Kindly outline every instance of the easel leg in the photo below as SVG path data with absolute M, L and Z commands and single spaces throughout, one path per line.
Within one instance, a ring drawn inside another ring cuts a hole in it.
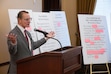
M 93 71 L 92 66 L 94 65 L 90 64 L 90 74 L 101 73 L 99 74 L 103 73 L 107 73 L 110 74 L 110 72 L 109 67 L 107 62 L 106 65 L 106 69 L 108 70 L 104 71 Z
M 110 72 L 109 68 L 108 63 L 106 63 L 106 67 L 107 67 L 108 74 L 110 74 Z
M 92 64 L 90 64 L 90 74 L 92 74 Z

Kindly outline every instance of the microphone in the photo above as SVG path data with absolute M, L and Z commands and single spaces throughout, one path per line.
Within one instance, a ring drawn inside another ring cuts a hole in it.
M 49 34 L 46 32 L 35 28 L 34 31 L 36 31 L 44 34 L 45 37 L 48 37 L 45 35 Z

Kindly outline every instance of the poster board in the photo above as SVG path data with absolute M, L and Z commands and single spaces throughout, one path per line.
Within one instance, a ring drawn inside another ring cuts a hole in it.
M 81 40 L 81 44 L 83 48 L 82 53 L 83 51 L 83 56 L 84 64 L 97 64 L 106 63 L 110 62 L 111 58 L 109 55 L 110 51 L 111 52 L 110 48 L 111 50 L 110 43 L 108 33 L 107 24 L 105 16 L 93 15 L 84 15 L 80 14 L 78 15 L 79 25 Z
M 64 11 L 50 11 L 51 19 L 52 17 L 52 22 L 54 26 L 56 35 L 55 38 L 59 40 L 62 44 L 62 47 L 69 46 L 71 46 L 69 34 L 67 21 L 66 16 Z
M 64 10 L 62 13 L 61 11 L 54 13 L 56 12 L 51 13 L 41 12 L 32 12 L 32 10 L 28 10 L 28 13 L 29 11 L 31 18 L 32 16 L 31 26 L 28 28 L 27 29 L 31 34 L 33 36 L 34 40 L 35 41 L 40 39 L 44 37 L 43 34 L 42 34 L 38 32 L 34 32 L 34 28 L 36 28 L 47 32 L 54 31 L 55 33 L 55 38 L 57 38 L 61 43 L 63 47 L 66 46 L 71 46 L 70 41 L 69 33 L 68 32 L 67 23 L 65 15 L 65 14 Z M 60 44 L 55 40 L 51 39 L 49 39 L 46 43 L 39 48 L 39 51 L 38 49 L 34 50 L 34 55 L 39 54 L 45 52 L 51 51 L 57 49 L 57 48 L 61 48 Z M 17 23 L 17 19 L 16 18 L 18 11 L 21 11 L 17 9 L 9 9 L 9 16 L 11 24 L 11 28 L 12 30 Z M 58 16 L 55 14 L 61 15 L 60 18 L 56 19 L 58 18 L 55 19 L 51 16 L 55 16 L 53 17 Z M 54 22 L 57 21 L 56 23 Z M 56 29 L 55 27 L 56 25 Z
M 54 24 L 53 26 L 51 19 L 52 21 L 50 14 L 46 12 L 42 13 L 44 12 L 33 12 L 33 17 L 36 30 L 37 29 L 48 32 L 53 31 L 55 32 Z M 50 51 L 54 50 L 58 48 L 60 48 L 60 46 L 58 42 L 52 39 L 49 39 L 45 44 L 40 47 L 40 49 L 41 53 Z M 41 33 L 37 32 L 36 32 L 38 40 L 39 40 L 45 36 Z

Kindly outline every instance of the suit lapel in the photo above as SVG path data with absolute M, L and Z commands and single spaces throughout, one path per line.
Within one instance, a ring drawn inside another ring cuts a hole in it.
M 29 50 L 28 44 L 23 34 L 20 29 L 16 26 L 15 28 L 22 41 L 23 41 L 25 46 L 26 46 L 28 51 L 30 51 L 30 48 Z

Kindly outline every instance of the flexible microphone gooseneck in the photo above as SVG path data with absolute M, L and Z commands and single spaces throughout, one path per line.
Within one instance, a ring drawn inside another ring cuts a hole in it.
M 40 30 L 39 30 L 35 28 L 34 31 L 36 31 L 44 34 L 44 35 L 46 38 L 48 33 L 44 31 Z M 59 44 L 61 48 L 60 48 L 61 52 L 63 50 L 62 47 L 63 48 L 61 43 L 58 39 L 54 38 L 50 38 L 56 40 Z
M 60 46 L 60 49 L 62 52 L 63 48 L 61 42 L 57 39 L 55 38 L 50 38 L 56 40 L 58 42 Z

